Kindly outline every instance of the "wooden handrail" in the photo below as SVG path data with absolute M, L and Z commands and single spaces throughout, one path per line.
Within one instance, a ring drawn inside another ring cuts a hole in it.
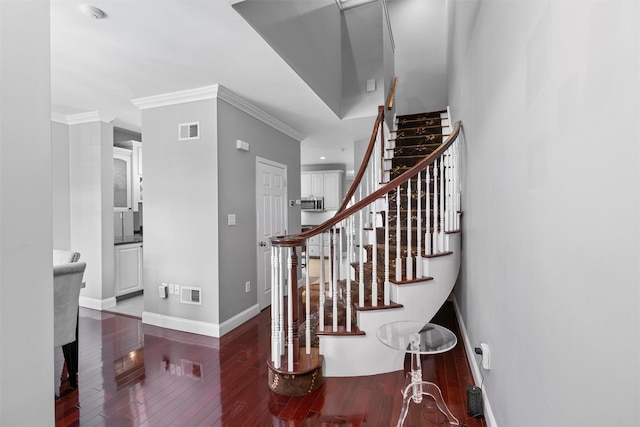
M 337 212 L 338 213 L 342 212 L 346 207 L 351 198 L 360 184 L 365 173 L 375 146 L 375 142 L 377 137 L 378 131 L 384 119 L 384 106 L 378 106 L 378 114 L 375 122 L 367 149 L 363 157 L 359 170 L 354 179 Z
M 461 121 L 455 122 L 455 124 L 452 132 L 444 142 L 433 152 L 407 171 L 364 198 L 336 215 L 322 224 L 310 230 L 293 235 L 287 236 L 276 236 L 271 238 L 272 244 L 276 246 L 296 246 L 301 245 L 304 240 L 326 231 L 341 221 L 362 209 L 377 199 L 383 196 L 408 181 L 420 171 L 424 170 L 438 158 L 451 146 L 458 136 L 461 128 Z
M 387 102 L 387 108 L 388 110 L 392 110 L 395 100 L 395 95 L 398 82 L 398 78 L 397 75 L 394 79 L 389 96 Z

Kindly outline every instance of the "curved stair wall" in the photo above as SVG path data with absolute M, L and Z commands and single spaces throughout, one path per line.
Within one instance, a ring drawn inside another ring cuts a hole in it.
M 403 369 L 404 354 L 380 344 L 376 335 L 379 328 L 387 323 L 400 320 L 416 320 L 429 322 L 451 293 L 460 266 L 460 247 L 459 122 L 452 127 L 446 110 L 397 117 L 395 129 L 389 132 L 384 125 L 384 108 L 380 107 L 365 157 L 352 185 L 335 216 L 316 228 L 294 235 L 272 237 L 272 301 L 270 387 L 277 393 L 295 395 L 311 392 L 321 384 L 323 376 L 354 376 L 378 374 Z M 320 250 L 318 278 L 309 274 L 310 259 L 306 244 L 314 237 L 321 242 Z

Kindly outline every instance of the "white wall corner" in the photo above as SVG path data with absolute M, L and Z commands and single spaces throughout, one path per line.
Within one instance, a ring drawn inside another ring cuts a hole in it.
M 481 369 L 474 355 L 475 353 L 466 329 L 455 295 L 454 296 L 453 301 L 456 315 L 462 336 L 462 338 L 465 348 L 469 364 L 471 368 L 475 384 L 479 386 L 481 382 L 482 375 L 480 369 Z M 482 388 L 483 406 L 484 417 L 488 427 L 498 427 L 497 423 L 495 419 L 486 389 L 487 388 Z

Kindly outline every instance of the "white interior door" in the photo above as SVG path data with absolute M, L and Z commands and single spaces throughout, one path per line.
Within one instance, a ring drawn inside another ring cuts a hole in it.
M 271 305 L 271 248 L 270 237 L 277 235 L 286 235 L 286 166 L 266 159 L 257 158 L 256 165 L 257 224 L 257 258 L 258 282 L 257 287 L 259 308 L 263 309 Z

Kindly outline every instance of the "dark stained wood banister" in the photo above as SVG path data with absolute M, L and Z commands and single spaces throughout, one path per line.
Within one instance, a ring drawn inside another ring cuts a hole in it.
M 394 79 L 388 99 L 387 104 L 387 108 L 388 110 L 392 110 L 395 100 L 395 95 L 398 82 L 398 78 L 397 75 Z
M 375 146 L 375 141 L 377 137 L 379 129 L 382 125 L 385 115 L 384 110 L 384 106 L 378 106 L 378 113 L 369 142 L 367 150 L 364 155 L 363 160 L 353 182 L 343 200 L 337 212 L 337 215 L 347 207 L 349 201 L 358 187 L 365 173 Z
M 407 171 L 356 203 L 347 209 L 337 213 L 336 215 L 322 224 L 310 230 L 293 235 L 285 236 L 276 236 L 271 238 L 272 245 L 280 247 L 297 246 L 301 246 L 304 240 L 324 232 L 346 218 L 357 212 L 394 189 L 408 181 L 419 172 L 425 169 L 444 153 L 455 140 L 458 136 L 461 128 L 461 122 L 457 121 L 454 126 L 453 131 L 441 145 L 441 146 L 417 164 Z

